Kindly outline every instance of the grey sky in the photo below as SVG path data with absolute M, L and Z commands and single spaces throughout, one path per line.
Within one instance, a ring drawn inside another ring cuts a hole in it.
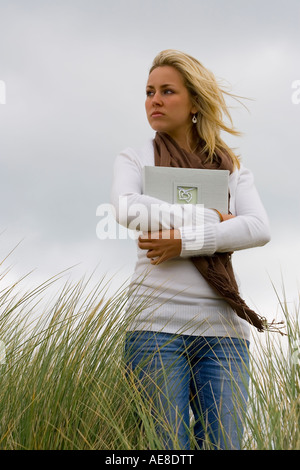
M 238 149 L 244 163 L 254 172 L 256 183 L 271 220 L 273 239 L 267 247 L 237 254 L 234 259 L 245 294 L 263 309 L 270 305 L 269 298 L 272 294 L 267 274 L 279 283 L 281 267 L 292 299 L 296 296 L 296 285 L 299 274 L 296 260 L 300 253 L 299 228 L 299 139 L 300 105 L 291 103 L 292 82 L 300 78 L 300 4 L 298 0 L 253 0 L 249 2 L 238 0 L 139 0 L 38 0 L 0 0 L 0 79 L 6 83 L 6 105 L 0 105 L 1 202 L 0 206 L 1 258 L 20 240 L 25 239 L 12 257 L 15 273 L 23 273 L 37 268 L 36 278 L 45 278 L 72 264 L 81 263 L 73 273 L 78 276 L 100 263 L 99 271 L 123 269 L 121 277 L 130 275 L 134 264 L 135 249 L 133 241 L 99 241 L 96 236 L 96 209 L 99 204 L 109 201 L 112 165 L 116 154 L 127 146 L 139 146 L 153 134 L 146 121 L 144 110 L 145 84 L 150 63 L 158 51 L 168 48 L 180 49 L 194 55 L 217 75 L 231 84 L 233 92 L 254 99 L 246 102 L 249 113 L 240 106 L 232 111 L 236 127 L 244 132 L 243 138 L 227 138 L 228 143 Z M 254 259 L 259 268 L 251 264 Z

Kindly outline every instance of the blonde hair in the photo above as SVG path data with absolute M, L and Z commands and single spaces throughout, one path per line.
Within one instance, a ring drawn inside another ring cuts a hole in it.
M 240 136 L 240 132 L 234 129 L 232 119 L 224 98 L 224 94 L 236 98 L 236 96 L 224 90 L 218 84 L 214 74 L 202 65 L 198 60 L 187 54 L 176 50 L 169 49 L 161 52 L 156 56 L 150 69 L 149 74 L 156 68 L 162 66 L 171 66 L 179 71 L 190 94 L 193 105 L 198 111 L 196 124 L 191 125 L 191 131 L 197 139 L 203 139 L 205 143 L 204 150 L 208 153 L 208 157 L 211 161 L 216 150 L 227 151 L 231 158 L 235 167 L 240 167 L 239 157 L 233 152 L 221 138 L 220 133 L 224 131 L 236 136 Z M 224 117 L 228 117 L 230 126 L 224 122 Z

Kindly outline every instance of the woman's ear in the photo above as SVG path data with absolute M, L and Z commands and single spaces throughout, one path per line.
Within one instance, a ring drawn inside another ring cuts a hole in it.
M 192 106 L 191 110 L 191 114 L 193 114 L 193 115 L 198 113 L 199 110 L 198 109 L 196 106 Z

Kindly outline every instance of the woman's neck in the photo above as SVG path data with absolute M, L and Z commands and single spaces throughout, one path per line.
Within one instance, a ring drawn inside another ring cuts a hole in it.
M 182 149 L 190 153 L 194 153 L 198 145 L 195 138 L 194 139 L 190 132 L 186 132 L 186 133 L 179 135 L 174 135 L 168 134 Z

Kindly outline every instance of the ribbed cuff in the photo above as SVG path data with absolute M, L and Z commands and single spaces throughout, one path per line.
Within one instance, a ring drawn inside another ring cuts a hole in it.
M 216 229 L 215 224 L 204 224 L 206 225 L 196 227 L 186 226 L 179 228 L 181 236 L 181 250 L 180 257 L 189 257 L 203 255 L 213 255 L 216 251 Z
M 206 224 L 211 224 L 220 223 L 220 218 L 218 214 L 215 210 L 211 209 L 205 209 L 204 216 L 205 225 Z

